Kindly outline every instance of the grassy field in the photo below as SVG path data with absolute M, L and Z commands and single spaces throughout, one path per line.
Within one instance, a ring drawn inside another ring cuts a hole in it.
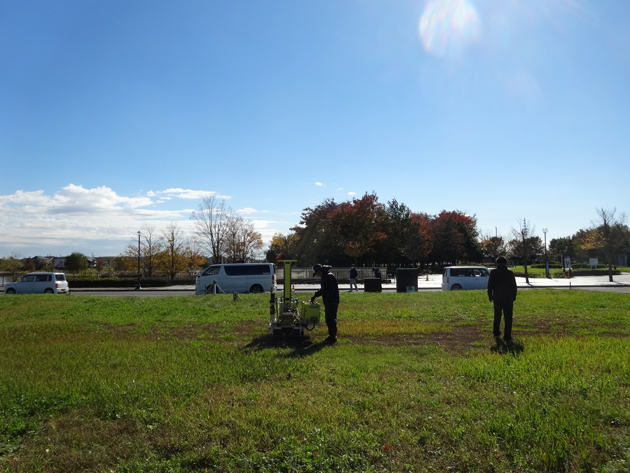
M 546 277 L 546 272 L 545 268 L 533 268 L 528 265 L 528 276 L 535 278 L 542 278 Z M 551 277 L 556 278 L 562 278 L 566 277 L 566 273 L 563 272 L 562 269 L 556 268 L 550 268 Z M 524 277 L 524 266 L 518 266 L 510 266 L 509 269 L 513 271 L 518 277 Z M 573 276 L 579 276 L 582 271 L 588 271 L 585 269 L 573 269 Z M 608 276 L 608 269 L 600 268 L 599 271 L 599 275 L 604 276 Z M 616 270 L 620 272 L 630 272 L 630 268 L 626 267 L 617 267 Z
M 301 344 L 288 341 L 275 345 L 267 331 L 268 295 L 244 295 L 235 303 L 230 295 L 162 298 L 115 298 L 80 296 L 0 296 L 0 472 L 76 472 L 283 471 L 552 472 L 593 471 L 610 473 L 630 471 L 630 303 L 627 294 L 580 291 L 537 290 L 520 293 L 515 308 L 514 346 L 497 346 L 491 336 L 492 308 L 483 291 L 435 292 L 403 294 L 342 293 L 338 345 L 324 345 L 325 327 L 315 328 Z

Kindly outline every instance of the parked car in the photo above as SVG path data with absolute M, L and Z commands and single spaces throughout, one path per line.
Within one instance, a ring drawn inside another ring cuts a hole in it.
M 451 266 L 444 268 L 442 283 L 442 290 L 483 290 L 487 289 L 489 277 L 489 271 L 487 267 L 481 266 Z
M 70 293 L 70 288 L 64 273 L 49 273 L 40 272 L 25 274 L 19 281 L 5 284 L 4 292 L 7 294 L 37 294 Z
M 270 263 L 248 263 L 243 264 L 215 264 L 204 270 L 196 279 L 196 295 L 206 294 L 207 288 L 212 287 L 214 280 L 223 292 L 262 293 L 262 292 L 271 291 L 272 286 L 275 286 L 275 266 Z

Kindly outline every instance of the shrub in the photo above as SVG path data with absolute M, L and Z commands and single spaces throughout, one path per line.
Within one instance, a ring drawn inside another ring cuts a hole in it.
M 96 288 L 119 287 L 135 287 L 137 283 L 137 279 L 123 278 L 118 278 L 114 277 L 110 278 L 99 278 L 97 279 L 76 277 L 78 278 L 69 277 L 68 280 L 71 288 Z M 152 277 L 154 278 L 141 278 L 140 282 L 142 287 L 164 287 L 170 285 L 169 281 L 165 279 Z

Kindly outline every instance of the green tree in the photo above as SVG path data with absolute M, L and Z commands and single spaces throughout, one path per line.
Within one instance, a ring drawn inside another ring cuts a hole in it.
M 0 269 L 1 271 L 9 273 L 9 278 L 14 282 L 18 280 L 22 275 L 24 273 L 23 264 L 19 259 L 19 255 L 14 253 L 11 257 L 3 259 L 0 265 Z
M 492 261 L 496 261 L 499 256 L 506 256 L 507 252 L 507 245 L 503 237 L 498 235 L 493 236 L 486 234 L 487 235 L 482 235 L 481 240 L 479 243 L 480 251 L 482 252 L 483 256 L 492 259 Z
M 120 277 L 125 273 L 128 268 L 127 258 L 122 256 L 117 256 L 110 261 L 109 265 L 118 276 Z
M 72 254 L 66 257 L 65 264 L 65 269 L 73 273 L 79 272 L 86 271 L 88 267 L 88 262 L 86 257 L 81 253 L 77 252 L 73 252 Z
M 574 246 L 574 237 L 570 236 L 569 237 L 565 237 L 553 239 L 549 242 L 549 250 L 548 250 L 551 260 L 558 260 L 562 265 L 563 257 L 567 256 L 573 258 L 576 256 Z

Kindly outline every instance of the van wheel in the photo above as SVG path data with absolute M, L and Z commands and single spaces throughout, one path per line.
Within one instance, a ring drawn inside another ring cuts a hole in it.
M 50 288 L 46 288 L 48 289 L 45 289 L 44 293 L 47 294 L 52 294 L 55 292 Z
M 458 284 L 454 284 L 451 288 L 451 290 L 460 290 L 463 288 Z
M 263 293 L 264 291 L 262 286 L 258 284 L 256 284 L 252 286 L 249 291 L 251 293 Z
M 16 294 L 16 290 L 12 288 L 10 288 L 6 290 L 6 293 L 9 294 Z

